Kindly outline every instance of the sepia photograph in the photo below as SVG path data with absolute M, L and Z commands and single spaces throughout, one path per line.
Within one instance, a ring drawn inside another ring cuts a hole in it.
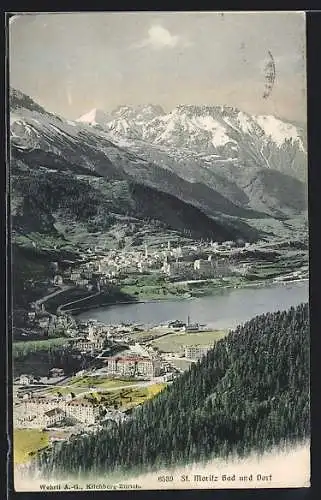
M 10 437 L 15 491 L 36 492 L 291 488 L 310 487 L 310 356 L 308 180 L 306 68 L 306 17 L 304 12 L 201 12 L 107 12 L 13 13 L 7 16 L 9 82 L 7 107 L 12 319 L 9 329 L 12 354 L 12 433 Z

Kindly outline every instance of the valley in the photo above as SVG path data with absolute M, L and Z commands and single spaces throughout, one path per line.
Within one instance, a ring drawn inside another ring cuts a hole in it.
M 137 421 L 144 424 L 165 411 L 160 445 L 167 464 L 204 457 L 209 460 L 218 450 L 208 437 L 214 410 L 219 417 L 216 430 L 223 432 L 220 421 L 228 414 L 240 422 L 239 435 L 244 437 L 241 453 L 251 448 L 256 438 L 233 403 L 232 393 L 238 387 L 237 376 L 248 384 L 244 351 L 231 330 L 244 332 L 251 366 L 255 366 L 250 337 L 260 352 L 264 343 L 263 332 L 254 340 L 252 325 L 277 331 L 279 308 L 298 307 L 287 312 L 281 328 L 284 339 L 294 316 L 300 318 L 298 329 L 304 344 L 306 332 L 306 311 L 300 304 L 307 301 L 308 253 L 307 195 L 305 170 L 306 152 L 304 129 L 270 116 L 251 116 L 235 108 L 223 106 L 178 106 L 167 114 L 157 105 L 119 107 L 110 113 L 95 109 L 73 122 L 49 112 L 21 92 L 11 88 L 11 132 L 10 173 L 12 236 L 13 344 L 15 455 L 16 468 L 27 470 L 40 465 L 44 472 L 52 459 L 57 470 L 70 465 L 83 447 L 97 455 L 97 462 L 82 464 L 85 470 L 107 461 L 112 471 L 116 466 L 155 467 L 154 433 L 139 434 Z M 267 376 L 267 398 L 255 404 L 248 400 L 239 410 L 260 429 L 259 415 L 273 415 L 275 398 L 283 399 Z M 114 450 L 114 443 L 142 442 L 144 452 L 116 458 L 95 447 L 97 435 Z M 190 433 L 199 433 L 198 421 L 206 425 L 207 452 L 201 450 L 201 441 Z M 169 415 L 176 397 L 182 417 L 173 416 L 180 432 L 174 433 Z M 300 398 L 303 427 L 296 435 L 306 437 L 306 407 Z M 236 446 L 226 438 L 219 451 L 226 457 Z M 283 343 L 274 368 L 275 375 L 284 360 Z M 184 395 L 188 391 L 196 406 L 191 410 Z M 186 449 L 180 436 L 183 428 L 188 434 Z M 271 446 L 269 430 L 263 437 L 267 446 Z M 305 373 L 301 372 L 299 383 L 304 389 Z M 288 389 L 284 397 L 289 402 L 293 393 Z M 241 361 L 232 368 L 238 351 Z M 293 354 L 300 359 L 295 343 Z M 170 443 L 164 433 L 166 429 L 171 437 Z M 226 387 L 235 387 L 227 395 Z M 270 430 L 270 416 L 265 421 Z

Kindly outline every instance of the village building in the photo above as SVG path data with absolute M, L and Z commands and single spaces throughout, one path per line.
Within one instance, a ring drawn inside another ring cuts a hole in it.
M 65 412 L 64 412 L 59 408 L 55 408 L 53 409 L 48 411 L 43 414 L 43 423 L 45 427 L 47 427 L 55 425 L 59 423 L 64 420 L 65 416 Z
M 198 274 L 206 276 L 211 276 L 215 274 L 214 268 L 211 259 L 209 260 L 198 259 L 194 261 L 194 271 L 197 271 Z
M 165 259 L 162 268 L 163 273 L 169 276 L 178 276 L 183 274 L 190 269 L 190 266 L 185 262 L 177 261 L 168 263 L 166 257 Z
M 200 359 L 207 354 L 207 352 L 214 346 L 206 345 L 193 345 L 189 346 L 184 346 L 184 354 L 186 358 L 196 360 Z
M 82 278 L 90 280 L 93 276 L 93 272 L 89 270 L 86 270 L 82 272 L 81 275 Z
M 23 400 L 19 407 L 15 407 L 14 412 L 14 418 L 15 426 L 20 427 L 41 427 L 47 424 L 46 423 L 43 418 L 44 413 L 58 407 L 58 399 L 56 398 L 34 397 L 30 397 Z
M 97 420 L 100 414 L 99 405 L 91 401 L 84 399 L 75 399 L 66 404 L 65 410 L 67 416 L 75 419 L 83 423 L 88 424 L 94 424 Z
M 183 330 L 188 333 L 196 332 L 200 331 L 200 325 L 197 323 L 191 323 L 190 318 L 190 316 L 188 316 L 186 325 L 184 325 Z
M 187 333 L 199 332 L 200 330 L 200 325 L 197 323 L 193 323 L 189 324 L 184 326 L 186 327 L 183 327 L 184 331 Z
M 75 284 L 78 286 L 84 287 L 88 285 L 89 284 L 89 280 L 84 278 L 79 278 L 75 280 Z
M 53 281 L 54 284 L 57 285 L 62 285 L 63 283 L 63 279 L 61 275 L 55 275 Z
M 47 329 L 49 325 L 50 319 L 48 315 L 48 317 L 44 316 L 46 317 L 40 317 L 38 320 L 38 324 L 40 328 Z
M 30 321 L 34 321 L 36 317 L 36 315 L 35 311 L 32 311 L 28 312 L 28 318 Z
M 70 276 L 70 280 L 72 281 L 76 281 L 80 279 L 81 277 L 80 273 L 79 271 L 75 271 L 71 273 Z
M 230 273 L 230 268 L 228 264 L 227 264 L 225 260 L 217 261 L 213 261 L 212 257 L 210 254 L 207 260 L 203 259 L 198 259 L 194 261 L 194 272 L 201 277 L 206 278 L 212 278 L 225 276 Z
M 78 350 L 82 352 L 89 350 L 91 347 L 91 342 L 86 338 L 80 338 L 74 337 L 70 342 L 70 344 L 73 348 Z
M 108 358 L 105 362 L 109 373 L 116 375 L 134 377 L 144 377 L 151 378 L 155 377 L 159 375 L 161 370 L 161 365 L 159 360 L 154 359 L 150 359 L 146 357 L 136 356 L 117 356 Z
M 18 427 L 45 427 L 55 425 L 67 417 L 71 418 L 83 423 L 90 424 L 95 423 L 100 414 L 99 407 L 96 403 L 85 399 L 76 399 L 72 393 L 64 397 L 32 397 L 26 400 L 23 400 L 19 407 L 15 407 L 14 416 L 15 425 Z
M 32 383 L 34 379 L 34 377 L 29 375 L 23 374 L 19 376 L 19 384 L 24 385 L 28 385 Z
M 50 369 L 49 372 L 51 376 L 51 377 L 56 378 L 63 377 L 64 375 L 64 371 L 63 369 L 54 367 L 55 368 Z
M 70 344 L 73 348 L 78 350 L 82 352 L 88 352 L 98 350 L 100 350 L 104 348 L 105 341 L 104 337 L 98 336 L 91 339 L 90 339 L 86 337 L 77 338 L 73 338 L 70 342 Z
M 177 328 L 181 329 L 185 327 L 187 325 L 182 321 L 179 320 L 169 321 L 168 326 L 170 328 L 177 329 Z

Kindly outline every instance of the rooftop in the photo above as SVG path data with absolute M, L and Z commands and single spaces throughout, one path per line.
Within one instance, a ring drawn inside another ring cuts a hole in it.
M 124 362 L 149 362 L 152 360 L 148 357 L 138 356 L 129 356 L 131 355 L 124 357 L 117 357 L 117 356 L 109 358 L 111 360 L 119 361 Z
M 58 408 L 54 408 L 54 409 L 48 411 L 43 414 L 47 416 L 50 417 L 61 414 L 64 412 Z
M 90 400 L 82 399 L 78 398 L 73 400 L 68 403 L 67 402 L 67 406 L 80 406 L 91 407 L 95 407 L 99 405 L 95 402 Z

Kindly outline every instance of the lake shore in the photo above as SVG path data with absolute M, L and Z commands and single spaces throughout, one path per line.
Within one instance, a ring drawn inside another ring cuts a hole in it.
M 65 310 L 66 313 L 71 314 L 76 317 L 85 312 L 91 310 L 95 310 L 98 308 L 105 308 L 111 306 L 130 305 L 137 304 L 154 303 L 170 301 L 182 301 L 193 300 L 205 297 L 209 297 L 219 295 L 221 291 L 227 290 L 225 291 L 236 289 L 253 289 L 269 287 L 273 288 L 274 286 L 283 285 L 294 283 L 307 282 L 309 278 L 301 278 L 303 279 L 285 280 L 272 279 L 252 282 L 243 282 L 242 284 L 234 285 L 226 283 L 226 284 L 214 287 L 206 293 L 206 292 L 194 295 L 191 293 L 187 296 L 182 296 L 178 294 L 175 295 L 171 293 L 165 294 L 162 296 L 152 298 L 148 296 L 142 296 L 138 298 L 133 297 L 133 300 L 119 301 L 117 300 L 113 301 L 103 302 L 96 304 L 83 305 L 78 308 L 69 310 Z
M 198 297 L 187 299 L 177 297 L 159 300 L 151 299 L 134 302 L 127 304 L 116 304 L 85 311 L 79 313 L 78 318 L 85 321 L 94 319 L 104 324 L 116 324 L 125 323 L 147 325 L 151 327 L 175 320 L 186 321 L 189 315 L 191 323 L 205 324 L 214 329 L 233 328 L 257 315 L 280 310 L 285 310 L 291 307 L 308 301 L 308 284 L 306 280 L 293 283 L 267 283 L 263 286 L 237 288 L 227 288 L 214 295 Z

